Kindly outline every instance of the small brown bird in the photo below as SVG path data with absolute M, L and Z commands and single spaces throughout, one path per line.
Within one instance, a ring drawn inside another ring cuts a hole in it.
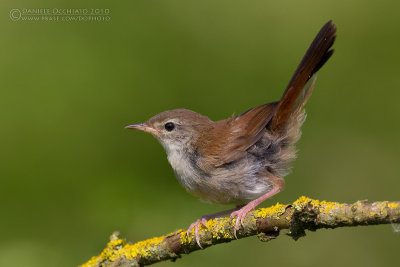
M 182 109 L 166 111 L 152 117 L 145 123 L 130 125 L 125 128 L 140 130 L 150 133 L 156 137 L 164 147 L 178 180 L 188 192 L 204 200 L 222 204 L 235 204 L 237 208 L 213 214 L 204 216 L 199 219 L 188 228 L 188 235 L 194 227 L 197 244 L 201 247 L 198 230 L 208 220 L 231 212 L 231 219 L 236 218 L 234 234 L 239 230 L 244 221 L 246 214 L 262 202 L 281 191 L 285 183 L 283 178 L 290 170 L 290 164 L 296 157 L 295 145 L 301 134 L 300 128 L 305 119 L 304 106 L 311 94 L 316 80 L 316 72 L 323 66 L 333 53 L 330 49 L 335 39 L 336 27 L 330 20 L 322 28 L 311 44 L 295 72 L 280 100 L 253 108 L 240 115 L 219 121 L 214 121 L 193 111 Z

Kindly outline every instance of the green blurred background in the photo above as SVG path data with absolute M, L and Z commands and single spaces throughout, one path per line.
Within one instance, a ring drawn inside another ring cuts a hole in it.
M 306 49 L 322 25 L 331 18 L 337 26 L 338 34 L 334 56 L 322 70 L 313 95 L 307 106 L 308 115 L 298 147 L 300 152 L 292 173 L 286 177 L 287 185 L 285 191 L 263 204 L 290 203 L 301 195 L 333 201 L 352 202 L 359 200 L 399 200 L 400 99 L 399 52 L 400 36 L 399 1 L 295 1 L 179 0 L 85 1 L 36 1 L 1 1 L 0 32 L 1 87 L 0 94 L 0 209 L 0 266 L 75 266 L 100 253 L 113 230 L 120 230 L 122 236 L 133 242 L 185 228 L 200 216 L 222 210 L 228 207 L 204 203 L 184 191 L 175 179 L 163 149 L 152 136 L 123 129 L 126 124 L 144 121 L 156 113 L 173 108 L 188 108 L 217 120 L 279 98 Z M 261 243 L 254 237 L 210 248 L 179 259 L 176 263 L 164 262 L 158 266 L 241 266 L 317 266 L 389 266 L 398 263 L 400 236 L 388 225 L 317 231 L 295 242 L 285 235 L 270 243 Z M 8 13 L 14 8 L 107 8 L 111 10 L 111 20 L 100 22 L 42 22 L 12 21 Z

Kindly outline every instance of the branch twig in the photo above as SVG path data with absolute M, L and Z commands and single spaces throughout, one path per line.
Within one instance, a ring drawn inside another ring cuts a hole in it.
M 296 240 L 305 235 L 305 230 L 314 231 L 321 228 L 334 228 L 346 226 L 373 225 L 379 224 L 400 223 L 400 201 L 394 202 L 387 201 L 370 203 L 359 201 L 353 204 L 345 204 L 315 200 L 305 197 L 301 197 L 292 204 L 286 205 L 280 204 L 267 208 L 262 208 L 248 214 L 243 227 L 237 233 L 238 239 L 254 235 L 257 235 L 261 241 L 268 241 L 276 238 L 282 229 L 287 229 L 287 234 Z M 166 260 L 176 260 L 182 253 L 187 254 L 200 249 L 195 241 L 193 230 L 188 237 L 186 230 L 178 230 L 173 233 L 166 235 L 131 244 L 118 237 L 119 233 L 113 233 L 110 241 L 100 255 L 94 257 L 82 266 L 86 267 L 97 266 L 143 266 Z M 207 221 L 207 228 L 202 228 L 200 232 L 200 242 L 204 248 L 217 244 L 235 240 L 233 233 L 235 219 L 223 218 L 218 218 Z

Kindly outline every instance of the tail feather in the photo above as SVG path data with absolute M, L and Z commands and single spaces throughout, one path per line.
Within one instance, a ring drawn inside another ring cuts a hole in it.
M 311 94 L 316 78 L 316 73 L 328 60 L 332 55 L 334 51 L 330 49 L 335 40 L 336 28 L 334 24 L 329 20 L 321 29 L 311 44 L 295 72 L 280 100 L 269 126 L 270 131 L 274 133 L 278 133 L 285 129 L 285 127 L 292 114 L 304 106 Z

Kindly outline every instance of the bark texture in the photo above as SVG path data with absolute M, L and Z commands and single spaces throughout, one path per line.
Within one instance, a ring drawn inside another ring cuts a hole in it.
M 385 201 L 370 203 L 359 201 L 349 204 L 314 200 L 303 196 L 291 204 L 280 204 L 267 208 L 261 208 L 249 213 L 243 226 L 237 233 L 238 239 L 255 235 L 262 241 L 267 241 L 277 238 L 281 230 L 287 229 L 285 233 L 296 240 L 305 235 L 305 230 L 313 231 L 323 228 L 334 228 L 346 226 L 374 225 L 379 224 L 400 223 L 400 201 L 391 202 Z M 87 267 L 96 266 L 143 266 L 166 260 L 175 260 L 183 254 L 187 254 L 200 249 L 194 238 L 194 230 L 187 236 L 186 230 L 178 230 L 172 233 L 131 244 L 120 238 L 117 232 L 112 235 L 105 249 L 97 256 L 92 257 L 89 261 L 81 266 Z M 209 220 L 206 227 L 200 229 L 200 242 L 204 248 L 217 244 L 236 240 L 233 233 L 236 218 L 232 220 L 226 217 Z

